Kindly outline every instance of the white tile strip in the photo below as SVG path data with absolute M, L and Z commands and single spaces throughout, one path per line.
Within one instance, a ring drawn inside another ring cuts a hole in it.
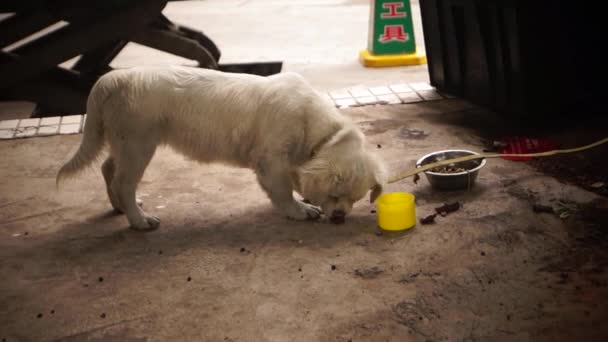
M 75 123 L 71 124 L 66 124 L 64 125 L 62 124 L 59 129 L 59 134 L 76 134 L 80 132 L 80 124 L 78 123 Z
M 40 126 L 45 126 L 56 125 L 60 124 L 61 118 L 61 117 L 56 116 L 58 117 L 52 117 L 42 118 L 40 122 Z
M 19 121 L 20 120 L 6 120 L 4 121 L 0 121 L 0 129 L 16 129 L 18 125 Z
M 334 103 L 337 108 L 344 108 L 372 105 L 403 104 L 454 98 L 452 95 L 439 92 L 429 84 L 424 82 L 403 83 L 365 88 L 358 86 L 353 88 L 320 93 L 323 97 Z M 62 117 L 58 116 L 39 119 L 33 118 L 0 121 L 0 140 L 23 138 L 38 136 L 50 136 L 60 134 L 75 134 L 83 132 L 86 119 L 86 115 L 72 115 Z
M 39 127 L 38 132 L 38 136 L 42 136 L 55 135 L 57 134 L 59 129 L 59 125 L 54 125 L 50 126 L 43 126 Z
M 18 128 L 37 127 L 38 127 L 40 122 L 40 118 L 33 118 L 29 119 L 22 119 L 19 123 Z
M 399 97 L 396 95 L 392 93 L 384 95 L 379 95 L 378 98 L 379 101 L 384 101 L 388 103 L 386 104 L 400 104 L 402 103 Z
M 443 99 L 443 97 L 440 93 L 435 90 L 421 90 L 423 91 L 418 91 L 418 93 L 423 99 L 428 101 L 435 100 Z
M 423 100 L 416 92 L 408 92 L 406 93 L 401 93 L 397 94 L 403 103 L 412 103 L 424 101 Z
M 14 136 L 15 135 L 15 131 L 14 130 L 10 130 L 0 129 L 0 139 L 4 139 L 2 140 L 8 139 L 12 139 Z
M 418 82 L 414 83 L 410 83 L 409 85 L 413 90 L 418 91 L 430 90 L 434 90 L 434 88 L 428 84 L 424 82 Z
M 349 90 L 350 94 L 352 94 L 352 96 L 356 98 L 359 97 L 368 97 L 373 96 L 371 92 L 366 88 L 355 88 Z
M 369 90 L 372 94 L 377 96 L 384 95 L 388 95 L 393 94 L 389 87 L 383 86 L 379 87 L 370 87 Z
M 412 92 L 413 90 L 406 84 L 395 84 L 389 86 L 391 90 L 395 93 L 399 93 Z
M 69 124 L 79 124 L 81 123 L 82 115 L 72 115 L 68 116 L 63 116 L 61 122 L 62 125 Z
M 15 138 L 19 138 L 32 137 L 36 135 L 38 128 L 39 127 L 30 127 L 21 128 L 17 129 L 16 133 L 15 134 Z
M 355 100 L 352 98 L 346 98 L 344 99 L 339 99 L 335 101 L 336 105 L 340 108 L 351 107 L 357 104 Z

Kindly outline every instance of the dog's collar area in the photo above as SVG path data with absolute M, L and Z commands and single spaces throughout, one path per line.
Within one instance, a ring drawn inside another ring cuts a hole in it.
M 333 132 L 321 139 L 312 149 L 310 155 L 311 158 L 315 157 L 318 153 L 319 150 L 326 144 L 330 141 L 331 141 L 333 137 L 337 134 L 338 131 L 334 132 Z

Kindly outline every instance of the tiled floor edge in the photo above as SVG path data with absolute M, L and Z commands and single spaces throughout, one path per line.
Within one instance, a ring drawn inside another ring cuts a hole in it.
M 439 92 L 426 82 L 392 84 L 386 86 L 364 87 L 332 91 L 322 93 L 338 108 L 344 108 L 376 105 L 403 104 L 454 98 L 453 96 Z M 50 117 L 39 119 L 16 119 L 0 121 L 0 140 L 21 139 L 35 137 L 45 137 L 59 135 L 77 134 L 83 132 L 87 114 L 58 117 Z

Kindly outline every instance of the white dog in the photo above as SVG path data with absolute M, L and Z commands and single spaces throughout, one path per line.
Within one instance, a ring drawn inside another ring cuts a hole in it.
M 82 143 L 74 157 L 62 167 L 57 176 L 57 182 L 76 173 L 96 160 L 106 143 L 109 147 L 109 155 L 101 167 L 111 204 L 115 209 L 125 213 L 132 228 L 144 230 L 156 228 L 161 220 L 141 210 L 136 200 L 136 188 L 158 145 L 166 144 L 190 158 L 202 162 L 220 162 L 255 170 L 259 182 L 276 208 L 287 217 L 298 220 L 319 218 L 322 210 L 335 223 L 341 223 L 357 201 L 371 189 L 370 199 L 372 203 L 382 191 L 385 175 L 383 164 L 364 149 L 364 134 L 349 120 L 340 114 L 330 102 L 320 96 L 298 74 L 288 73 L 265 77 L 243 74 L 226 73 L 198 68 L 176 67 L 160 68 L 143 67 L 113 71 L 101 77 L 93 87 L 87 102 L 87 119 Z M 294 190 L 308 200 L 303 202 L 293 198 Z

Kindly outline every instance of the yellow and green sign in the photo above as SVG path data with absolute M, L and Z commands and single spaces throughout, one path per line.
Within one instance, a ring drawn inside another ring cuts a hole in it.
M 401 65 L 422 64 L 427 62 L 425 56 L 418 54 L 417 49 L 413 26 L 411 7 L 409 0 L 371 0 L 370 19 L 369 25 L 368 48 L 361 52 L 361 59 L 366 66 L 386 66 Z

